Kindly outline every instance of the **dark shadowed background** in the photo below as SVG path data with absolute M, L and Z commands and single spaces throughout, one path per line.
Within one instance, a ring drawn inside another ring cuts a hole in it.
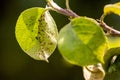
M 22 51 L 16 40 L 15 35 L 15 27 L 17 19 L 19 15 L 23 10 L 33 7 L 45 7 L 46 3 L 45 0 L 0 0 L 0 80 L 84 80 L 83 76 L 82 75 L 82 71 L 81 67 L 76 66 L 68 63 L 64 60 L 58 50 L 57 48 L 56 50 L 49 59 L 49 63 L 47 63 L 43 61 L 37 61 L 31 58 L 26 54 Z M 81 16 L 86 16 L 91 17 L 97 19 L 99 19 L 102 14 L 103 11 L 102 10 L 105 4 L 118 2 L 119 0 L 70 0 L 70 5 L 73 11 L 80 15 Z M 54 18 L 59 29 L 69 22 L 69 21 L 66 16 L 64 16 L 55 12 L 51 11 L 51 13 Z M 106 17 L 106 23 L 107 23 L 117 29 L 120 30 L 120 18 L 117 16 L 112 14 L 112 15 Z M 65 0 L 53 0 L 57 3 L 62 7 L 65 7 Z M 115 78 L 110 77 L 111 79 L 108 80 L 117 80 L 117 77 L 113 77 Z M 116 73 L 114 74 L 120 76 L 118 73 Z

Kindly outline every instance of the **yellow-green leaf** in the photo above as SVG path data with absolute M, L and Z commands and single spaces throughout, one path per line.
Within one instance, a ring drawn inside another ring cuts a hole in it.
M 99 63 L 99 62 L 104 63 L 103 58 L 105 52 L 107 47 L 107 41 L 103 31 L 99 25 L 96 21 L 90 18 L 84 17 L 79 17 L 81 18 L 76 18 L 74 19 L 68 24 L 60 30 L 58 41 L 58 47 L 62 55 L 65 59 L 71 63 L 76 65 L 83 66 L 91 65 Z
M 116 14 L 120 16 L 120 2 L 113 4 L 109 4 L 104 7 L 104 15 L 106 15 L 110 13 L 112 13 Z
M 23 51 L 33 58 L 37 60 L 46 60 L 47 62 L 48 57 L 52 54 L 56 47 L 57 41 L 57 37 L 58 33 L 56 25 L 53 19 L 49 13 L 45 8 L 35 7 L 33 8 L 31 8 L 26 10 L 21 13 L 17 21 L 15 31 L 16 38 L 19 44 Z
M 115 48 L 120 47 L 120 37 L 118 36 L 109 36 L 111 35 L 107 36 L 109 47 L 110 48 Z

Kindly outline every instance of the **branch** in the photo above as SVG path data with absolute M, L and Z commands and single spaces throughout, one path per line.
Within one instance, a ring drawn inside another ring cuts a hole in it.
M 66 5 L 67 9 L 64 9 L 59 6 L 52 0 L 47 0 L 48 4 L 49 7 L 53 10 L 61 14 L 68 16 L 72 18 L 81 17 L 75 13 L 71 10 L 69 8 L 69 0 L 66 0 Z M 110 34 L 108 35 L 119 36 L 120 36 L 120 31 L 114 29 L 106 24 L 101 20 L 100 19 L 99 23 L 102 28 Z M 103 18 L 104 18 L 104 17 L 103 16 Z
M 114 29 L 106 24 L 102 21 L 99 22 L 99 23 L 102 28 L 107 31 L 109 35 L 118 36 L 120 36 L 120 31 Z
M 73 18 L 78 17 L 80 17 L 78 15 L 71 10 L 67 9 L 64 9 L 59 6 L 52 0 L 48 0 L 48 6 L 50 7 L 55 11 L 59 13 Z

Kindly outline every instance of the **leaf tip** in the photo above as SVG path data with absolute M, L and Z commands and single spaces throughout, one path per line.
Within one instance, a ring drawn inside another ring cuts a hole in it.
M 45 54 L 39 54 L 39 56 L 40 60 L 41 60 L 45 61 L 49 63 L 48 59 L 49 55 L 48 56 L 45 52 Z

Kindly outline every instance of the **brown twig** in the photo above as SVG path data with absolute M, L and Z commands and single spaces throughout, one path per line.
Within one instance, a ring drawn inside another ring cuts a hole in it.
M 120 31 L 119 31 L 115 29 L 114 29 L 103 22 L 101 20 L 99 23 L 101 27 L 105 30 L 106 30 L 109 35 L 118 36 L 120 36 Z
M 54 10 L 59 13 L 73 18 L 78 17 L 80 17 L 78 15 L 71 10 L 67 9 L 64 9 L 59 6 L 54 2 L 52 1 L 54 0 L 50 0 L 49 2 L 48 0 L 48 5 Z

